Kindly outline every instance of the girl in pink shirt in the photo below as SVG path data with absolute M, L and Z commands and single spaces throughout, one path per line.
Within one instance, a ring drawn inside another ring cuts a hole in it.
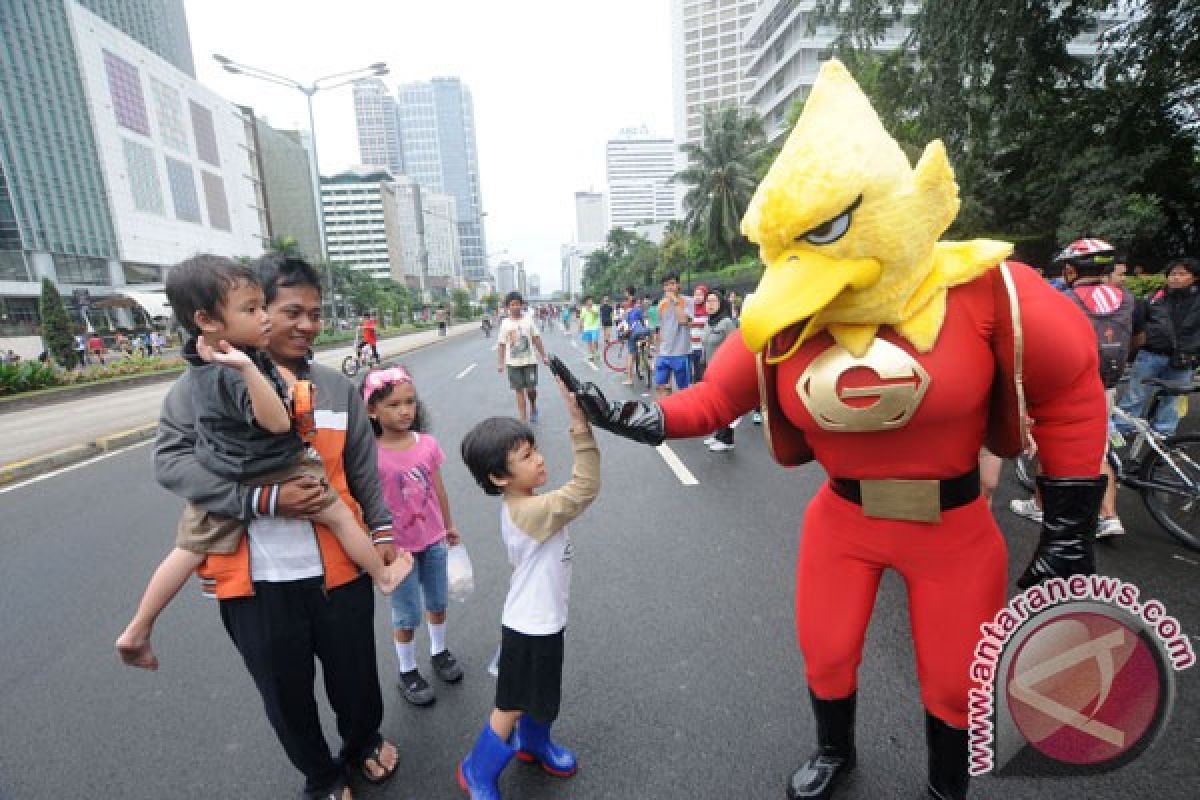
M 445 644 L 446 611 L 448 602 L 447 547 L 459 543 L 440 472 L 445 456 L 435 438 L 424 431 L 426 414 L 409 373 L 399 366 L 371 372 L 364 381 L 363 394 L 377 438 L 377 464 L 383 497 L 392 514 L 395 546 L 413 554 L 413 570 L 391 595 L 394 642 L 399 664 L 399 691 L 413 705 L 428 705 L 435 700 L 434 690 L 419 672 L 416 662 L 415 630 L 420 624 L 423 606 L 429 629 L 431 662 L 434 673 L 444 682 L 457 683 L 464 674 Z

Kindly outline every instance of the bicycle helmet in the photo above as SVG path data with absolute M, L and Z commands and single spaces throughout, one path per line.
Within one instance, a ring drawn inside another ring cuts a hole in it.
M 1082 274 L 1106 274 L 1112 271 L 1117 261 L 1115 248 L 1106 241 L 1092 238 L 1087 238 L 1073 241 L 1053 259 L 1056 264 L 1071 264 Z

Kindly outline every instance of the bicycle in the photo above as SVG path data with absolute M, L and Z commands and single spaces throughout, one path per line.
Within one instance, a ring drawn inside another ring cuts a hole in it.
M 373 360 L 377 366 L 381 364 L 379 360 L 375 358 L 371 345 L 363 343 L 359 347 L 354 353 L 345 357 L 341 364 L 341 370 L 346 377 L 354 377 L 364 365 L 369 365 Z
M 1200 393 L 1200 385 L 1167 383 L 1158 379 L 1144 381 L 1153 388 L 1145 418 L 1131 415 L 1118 407 L 1113 408 L 1115 418 L 1133 428 L 1135 432 L 1124 457 L 1116 451 L 1127 443 L 1124 435 L 1114 431 L 1110 433 L 1110 446 L 1106 456 L 1119 484 L 1134 489 L 1140 494 L 1149 513 L 1165 530 L 1187 547 L 1200 551 L 1200 433 L 1177 434 L 1169 437 L 1154 430 L 1150 423 L 1163 399 Z M 1022 455 L 1016 461 L 1016 477 L 1022 485 L 1032 491 L 1038 471 L 1037 455 Z
M 637 380 L 644 382 L 647 389 L 651 389 L 653 385 L 653 368 L 654 348 L 648 335 L 643 335 L 637 339 L 635 351 L 632 355 L 635 376 Z M 612 340 L 605 346 L 603 354 L 604 363 L 615 372 L 625 374 L 627 370 L 627 360 L 630 356 L 628 346 L 628 333 Z

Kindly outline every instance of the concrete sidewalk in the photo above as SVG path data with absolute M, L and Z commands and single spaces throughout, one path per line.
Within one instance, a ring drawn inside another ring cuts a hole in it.
M 157 427 L 159 407 L 174 381 L 166 381 L 47 405 L 0 414 L 0 486 L 66 466 L 153 437 Z M 443 340 L 435 328 L 379 341 L 379 351 L 384 359 L 393 358 Z M 338 369 L 344 357 L 353 353 L 352 346 L 319 351 L 315 357 L 318 363 Z M 478 322 L 470 322 L 450 327 L 447 335 L 456 336 L 479 332 Z

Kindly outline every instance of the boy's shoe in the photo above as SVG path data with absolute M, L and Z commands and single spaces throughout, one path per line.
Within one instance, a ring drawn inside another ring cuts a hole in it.
M 415 706 L 426 706 L 434 702 L 436 698 L 433 689 L 416 669 L 399 675 L 399 691 L 406 701 Z
M 1043 513 L 1042 509 L 1038 507 L 1035 498 L 1031 497 L 1023 500 L 1019 499 L 1011 500 L 1009 506 L 1011 511 L 1017 515 L 1039 524 L 1043 522 Z
M 456 659 L 448 649 L 432 656 L 431 661 L 433 669 L 438 678 L 447 683 L 455 683 L 459 681 L 463 678 L 463 672 Z
M 756 411 L 752 413 L 752 420 L 753 424 L 760 425 L 762 424 L 762 416 L 761 412 Z
M 726 443 L 719 441 L 715 441 L 708 446 L 708 449 L 712 452 L 727 452 L 734 449 L 735 445 L 731 443 Z
M 707 447 L 711 446 L 716 440 L 715 436 L 709 436 L 702 441 L 702 444 Z
M 1097 539 L 1126 534 L 1119 517 L 1101 517 L 1098 522 L 1096 534 Z

